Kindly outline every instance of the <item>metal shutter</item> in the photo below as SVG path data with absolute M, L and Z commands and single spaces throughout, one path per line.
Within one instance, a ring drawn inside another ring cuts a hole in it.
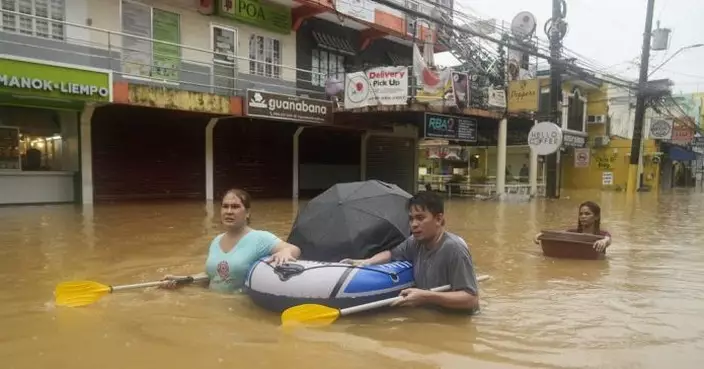
M 415 143 L 412 138 L 404 138 L 372 135 L 368 138 L 366 154 L 367 165 L 366 176 L 367 180 L 375 179 L 395 184 L 406 191 L 412 194 L 416 192 L 414 180 L 415 166 L 415 158 L 416 152 Z

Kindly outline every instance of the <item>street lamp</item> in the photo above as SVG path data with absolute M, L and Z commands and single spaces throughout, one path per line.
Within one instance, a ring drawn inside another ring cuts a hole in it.
M 678 54 L 686 50 L 695 48 L 704 47 L 704 44 L 700 43 L 701 44 L 695 44 L 683 47 L 678 50 L 673 54 L 666 60 L 651 71 L 648 76 L 652 76 L 655 72 L 667 63 Z

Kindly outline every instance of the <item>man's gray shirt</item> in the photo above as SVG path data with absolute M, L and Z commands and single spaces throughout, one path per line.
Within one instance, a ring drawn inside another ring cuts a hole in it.
M 414 264 L 414 277 L 417 288 L 428 289 L 449 284 L 452 291 L 464 290 L 476 296 L 478 290 L 477 281 L 469 248 L 462 238 L 450 232 L 445 232 L 441 238 L 439 246 L 430 251 L 411 236 L 391 250 L 391 259 L 397 261 L 408 261 Z

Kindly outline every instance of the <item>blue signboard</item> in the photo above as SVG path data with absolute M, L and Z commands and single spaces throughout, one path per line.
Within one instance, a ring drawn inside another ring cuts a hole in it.
M 467 142 L 477 142 L 477 123 L 474 118 L 464 117 L 459 117 L 447 115 L 430 113 L 425 113 L 424 122 L 424 137 Z

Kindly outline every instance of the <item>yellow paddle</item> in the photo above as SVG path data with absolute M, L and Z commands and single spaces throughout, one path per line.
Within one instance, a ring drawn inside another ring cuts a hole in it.
M 281 315 L 281 319 L 283 327 L 305 324 L 311 326 L 323 326 L 331 324 L 337 320 L 340 316 L 344 316 L 358 312 L 374 309 L 375 308 L 389 305 L 394 302 L 401 299 L 401 297 L 395 297 L 343 309 L 339 309 L 317 304 L 304 304 L 291 307 L 285 310 Z M 445 285 L 431 289 L 431 291 L 442 292 L 450 289 L 451 285 Z M 477 278 L 478 283 L 491 278 L 487 275 L 482 275 Z
M 111 286 L 92 281 L 77 281 L 63 282 L 57 285 L 55 292 L 55 303 L 57 306 L 78 307 L 93 304 L 106 294 L 118 291 L 164 285 L 175 281 L 178 284 L 189 284 L 203 279 L 207 277 L 196 278 L 189 276 L 173 280 L 157 281 L 127 285 L 115 286 Z

